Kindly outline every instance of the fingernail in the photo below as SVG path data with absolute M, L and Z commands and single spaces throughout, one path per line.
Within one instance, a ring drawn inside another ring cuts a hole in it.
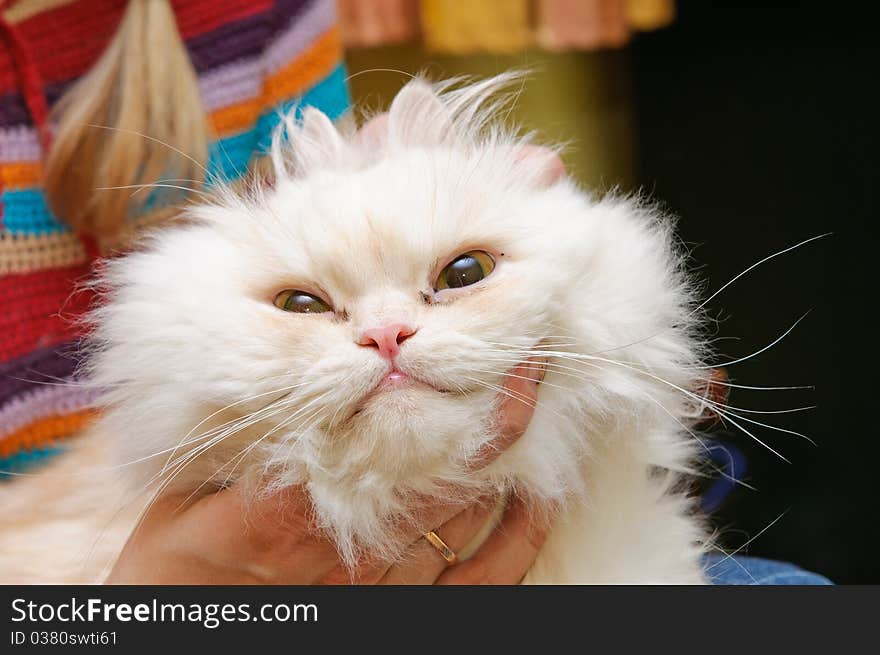
M 528 376 L 538 384 L 542 382 L 546 373 L 546 368 L 547 358 L 543 357 L 530 359 L 527 366 L 528 372 Z

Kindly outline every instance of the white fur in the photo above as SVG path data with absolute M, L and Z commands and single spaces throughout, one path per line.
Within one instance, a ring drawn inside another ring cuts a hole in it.
M 107 300 L 95 315 L 92 381 L 107 390 L 98 432 L 113 436 L 117 463 L 139 462 L 121 469 L 135 487 L 155 481 L 200 494 L 239 478 L 259 491 L 304 481 L 315 502 L 317 524 L 330 533 L 349 562 L 365 550 L 398 558 L 402 547 L 395 528 L 413 520 L 406 501 L 417 493 L 439 494 L 457 485 L 463 498 L 494 488 L 516 493 L 555 513 L 554 528 L 526 582 L 702 582 L 699 559 L 706 538 L 683 484 L 698 445 L 687 429 L 699 409 L 699 398 L 688 393 L 702 377 L 697 319 L 669 221 L 636 198 L 593 198 L 568 179 L 546 179 L 547 157 L 522 155 L 526 141 L 492 124 L 502 78 L 453 89 L 414 80 L 399 93 L 381 130 L 365 139 L 335 127 L 318 110 L 306 110 L 301 124 L 289 119 L 273 144 L 276 184 L 241 194 L 222 188 L 215 203 L 192 207 L 189 224 L 160 232 L 141 250 L 109 263 L 103 276 Z M 542 352 L 553 353 L 528 433 L 485 470 L 465 474 L 467 460 L 491 438 L 490 418 L 498 384 L 517 361 Z M 400 366 L 448 393 L 419 388 L 383 394 L 358 405 L 386 372 L 377 350 L 356 344 L 360 329 L 396 319 L 415 324 L 419 331 L 401 345 Z M 497 268 L 484 281 L 455 293 L 432 294 L 437 265 L 473 248 L 497 252 Z M 321 291 L 333 302 L 337 316 L 282 313 L 271 300 L 286 287 Z M 238 431 L 236 419 L 265 416 Z M 205 443 L 211 446 L 187 460 L 181 458 Z

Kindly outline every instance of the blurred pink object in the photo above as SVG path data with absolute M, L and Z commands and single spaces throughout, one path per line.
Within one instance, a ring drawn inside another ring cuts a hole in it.
M 418 0 L 337 0 L 340 25 L 344 42 L 348 47 L 366 47 L 399 43 L 417 40 L 421 34 Z
M 553 50 L 572 49 L 594 50 L 602 48 L 623 46 L 629 40 L 630 32 L 627 16 L 626 0 L 541 0 L 538 4 L 538 18 L 537 41 L 542 47 Z

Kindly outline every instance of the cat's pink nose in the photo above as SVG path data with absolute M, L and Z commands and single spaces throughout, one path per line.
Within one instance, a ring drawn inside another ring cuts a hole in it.
M 404 323 L 393 323 L 382 327 L 367 329 L 362 332 L 358 342 L 359 345 L 375 347 L 379 349 L 379 354 L 383 357 L 389 360 L 393 360 L 399 352 L 399 345 L 416 332 L 416 328 Z

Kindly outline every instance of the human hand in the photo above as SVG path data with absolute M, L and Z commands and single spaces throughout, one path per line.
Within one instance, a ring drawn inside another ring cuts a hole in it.
M 235 485 L 181 506 L 182 497 L 167 496 L 154 503 L 126 545 L 105 583 L 114 584 L 516 584 L 526 575 L 546 537 L 548 527 L 543 520 L 530 516 L 520 498 L 511 499 L 497 527 L 469 559 L 452 564 L 416 529 L 406 536 L 411 543 L 408 554 L 395 564 L 364 560 L 352 569 L 345 566 L 329 538 L 314 529 L 310 522 L 310 498 L 302 486 L 293 486 L 254 502 L 248 501 L 239 486 Z M 474 467 L 485 467 L 524 434 L 533 414 L 539 384 L 545 370 L 541 362 L 529 361 L 510 371 L 497 410 L 496 437 L 475 460 Z M 461 504 L 432 500 L 422 512 L 426 522 L 454 553 L 465 546 L 485 527 L 495 508 L 495 499 L 481 499 L 462 510 Z

